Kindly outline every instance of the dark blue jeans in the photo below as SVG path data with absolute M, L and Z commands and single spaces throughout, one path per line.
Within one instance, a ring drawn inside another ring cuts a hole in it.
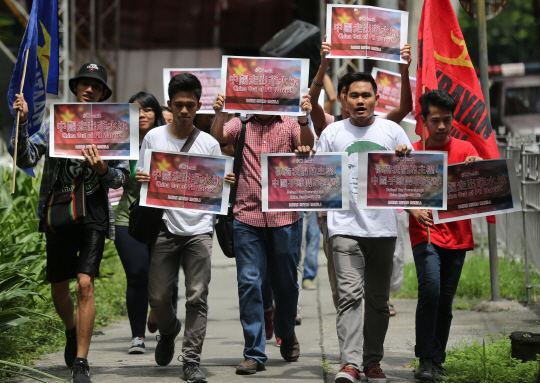
M 295 320 L 298 300 L 297 265 L 299 257 L 299 235 L 297 223 L 280 227 L 256 227 L 234 220 L 233 231 L 236 261 L 241 324 L 242 324 L 245 342 L 244 353 L 244 358 L 252 358 L 261 363 L 266 363 L 265 343 L 262 285 L 266 278 L 268 267 L 268 275 L 275 302 L 274 323 L 274 331 L 276 336 L 283 339 L 287 339 L 294 335 Z
M 307 224 L 306 237 L 306 245 L 304 261 L 304 268 L 303 279 L 308 279 L 312 280 L 316 277 L 318 268 L 318 256 L 320 237 L 320 232 L 319 227 L 317 221 L 317 212 L 312 212 L 310 216 Z
M 429 245 L 425 242 L 413 247 L 413 254 L 416 267 L 418 282 L 418 301 L 416 313 L 416 336 L 415 355 L 419 358 L 430 358 L 437 363 L 443 363 L 446 356 L 445 352 L 453 316 L 452 311 L 453 299 L 457 289 L 466 253 L 466 250 L 458 250 L 446 249 L 433 244 Z

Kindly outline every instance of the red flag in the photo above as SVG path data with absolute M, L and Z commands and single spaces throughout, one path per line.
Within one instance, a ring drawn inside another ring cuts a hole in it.
M 421 108 L 418 100 L 422 94 L 422 85 L 425 85 L 425 91 L 437 89 L 446 91 L 456 102 L 453 126 L 450 133 L 452 137 L 470 142 L 476 149 L 481 157 L 485 159 L 492 159 L 499 158 L 499 153 L 480 85 L 468 53 L 466 45 L 454 11 L 449 0 L 425 0 L 423 7 L 418 35 L 418 62 L 415 117 L 417 122 L 416 133 L 422 135 L 422 122 L 420 116 Z M 489 223 L 495 223 L 495 217 L 491 216 L 486 218 Z
M 450 133 L 452 137 L 468 141 L 475 147 L 481 157 L 485 159 L 499 158 L 499 153 L 485 104 L 481 88 L 472 63 L 468 54 L 467 48 L 454 11 L 449 0 L 425 0 L 423 7 L 418 36 L 418 62 L 416 100 L 416 133 L 421 136 L 422 132 L 422 123 L 420 117 L 421 109 L 419 103 L 423 84 L 426 91 L 437 89 L 446 91 L 456 102 L 457 106 L 455 111 L 453 127 Z

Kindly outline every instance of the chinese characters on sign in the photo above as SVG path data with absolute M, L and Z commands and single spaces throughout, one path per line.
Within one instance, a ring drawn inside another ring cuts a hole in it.
M 150 174 L 151 180 L 148 184 L 144 184 L 141 189 L 141 205 L 169 209 L 187 209 L 226 215 L 228 206 L 229 184 L 224 181 L 225 174 L 231 172 L 232 166 L 232 158 L 228 157 L 165 152 L 146 150 L 144 164 L 144 171 Z
M 176 75 L 182 73 L 190 73 L 196 76 L 202 84 L 202 94 L 200 100 L 202 104 L 201 108 L 196 114 L 214 114 L 213 106 L 221 87 L 221 68 L 199 69 L 187 69 L 163 68 L 164 94 L 164 99 L 165 101 L 169 100 L 168 87 L 170 80 Z
M 448 166 L 448 186 L 447 191 L 448 205 L 447 210 L 433 213 L 435 223 L 442 223 L 497 214 L 507 213 L 521 210 L 521 203 L 519 199 L 519 185 L 516 174 L 513 160 L 509 159 L 487 160 L 476 162 L 469 167 L 462 163 Z
M 371 73 L 376 82 L 378 91 L 379 99 L 377 104 L 375 107 L 375 115 L 385 115 L 400 105 L 401 99 L 401 74 L 384 70 L 374 67 Z M 415 106 L 413 102 L 413 109 L 404 119 L 404 121 L 416 124 L 414 107 Z M 411 86 L 412 100 L 415 100 L 416 86 L 416 79 L 409 76 L 410 86 Z
M 446 171 L 447 153 L 426 151 L 420 152 L 413 152 L 406 156 L 396 156 L 394 152 L 380 151 L 359 152 L 359 207 L 364 208 L 388 208 L 393 209 L 406 207 L 410 208 L 414 207 L 436 209 L 446 209 Z
M 112 104 L 90 103 L 69 103 L 65 104 L 52 104 L 50 122 L 50 157 L 82 158 L 81 150 L 95 144 L 102 159 L 136 159 L 138 155 L 139 132 L 138 127 L 138 108 L 136 104 Z
M 226 96 L 224 111 L 245 113 L 250 111 L 259 114 L 276 114 L 296 116 L 305 115 L 300 106 L 302 94 L 307 94 L 307 87 L 309 68 L 309 59 L 261 58 L 222 56 L 222 93 Z
M 347 153 L 318 153 L 308 156 L 289 154 L 262 154 L 261 160 L 262 178 L 262 211 L 268 211 L 342 210 L 349 210 L 348 183 L 342 181 L 348 179 Z
M 365 6 L 327 4 L 327 20 L 326 29 L 329 33 L 328 41 L 333 45 L 329 57 L 336 58 L 348 58 L 352 57 L 367 58 L 404 63 L 400 56 L 400 48 L 407 42 L 408 20 L 408 12 Z

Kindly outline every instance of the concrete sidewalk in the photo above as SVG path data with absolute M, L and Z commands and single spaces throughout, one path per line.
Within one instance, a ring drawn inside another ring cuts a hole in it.
M 207 335 L 203 350 L 201 368 L 211 383 L 222 383 L 250 381 L 272 382 L 285 381 L 312 383 L 333 382 L 335 373 L 339 370 L 339 349 L 335 326 L 335 310 L 332 303 L 324 253 L 319 252 L 319 271 L 316 281 L 317 289 L 312 291 L 302 291 L 301 302 L 302 326 L 297 327 L 297 334 L 301 347 L 301 356 L 298 362 L 288 363 L 282 359 L 274 339 L 268 341 L 266 351 L 269 359 L 266 365 L 267 370 L 252 376 L 237 376 L 234 368 L 242 361 L 243 337 L 239 314 L 235 263 L 223 255 L 215 241 L 213 256 L 212 282 L 210 286 L 209 303 L 210 308 Z M 130 344 L 130 330 L 128 321 L 124 320 L 101 329 L 104 335 L 93 336 L 89 357 L 92 381 L 96 383 L 123 382 L 152 382 L 161 383 L 178 382 L 182 366 L 176 359 L 167 367 L 157 366 L 154 360 L 155 337 L 147 333 L 147 353 L 143 355 L 127 355 Z M 382 367 L 388 377 L 388 382 L 414 382 L 412 368 L 407 367 L 414 358 L 414 320 L 416 300 L 393 300 L 398 315 L 391 319 L 385 345 L 386 354 L 382 362 Z M 537 330 L 538 315 L 524 307 L 523 311 L 491 313 L 468 311 L 455 311 L 449 347 L 461 340 L 481 339 L 484 334 L 516 330 Z M 62 351 L 35 362 L 37 368 L 70 381 L 70 373 L 64 364 Z M 184 299 L 180 299 L 178 317 L 184 322 Z M 176 343 L 176 357 L 181 353 L 181 336 Z M 13 380 L 28 383 L 35 381 L 26 379 Z M 181 273 L 181 286 L 183 286 L 183 273 Z M 183 287 L 179 296 L 183 297 Z

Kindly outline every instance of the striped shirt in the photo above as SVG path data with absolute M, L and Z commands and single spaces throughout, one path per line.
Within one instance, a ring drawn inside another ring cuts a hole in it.
M 45 156 L 45 160 L 41 183 L 37 213 L 39 218 L 42 219 L 44 207 L 49 194 L 56 182 L 63 162 L 66 159 L 61 158 L 49 157 L 48 142 L 49 144 L 49 121 L 45 120 L 39 131 L 29 137 L 27 130 L 27 122 L 19 126 L 17 165 L 23 169 L 35 167 L 42 156 Z M 108 172 L 103 176 L 99 177 L 101 186 L 105 188 L 105 196 L 107 196 L 108 188 L 116 189 L 122 186 L 126 182 L 130 175 L 130 170 L 128 161 L 109 160 L 104 162 L 108 165 Z M 115 236 L 114 213 L 113 209 L 107 198 L 103 203 L 107 203 L 109 212 L 109 223 L 108 238 L 114 240 Z M 13 148 L 15 139 L 12 136 L 11 145 Z
M 297 146 L 300 136 L 300 127 L 296 118 L 277 115 L 266 121 L 262 121 L 254 115 L 248 115 L 246 128 L 245 143 L 242 160 L 242 165 L 239 176 L 234 215 L 235 219 L 249 225 L 259 227 L 279 227 L 292 224 L 300 219 L 300 212 L 293 211 L 289 212 L 262 212 L 261 165 L 261 153 L 292 153 Z M 239 118 L 235 118 L 225 124 L 224 128 L 228 136 L 228 143 L 236 148 L 242 124 Z

